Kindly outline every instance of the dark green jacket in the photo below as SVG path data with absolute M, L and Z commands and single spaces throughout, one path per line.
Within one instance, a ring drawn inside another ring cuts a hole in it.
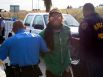
M 70 59 L 70 47 L 69 43 L 70 45 L 70 40 L 68 40 L 70 37 L 70 30 L 67 26 L 63 26 L 62 30 L 60 31 L 62 32 L 55 32 L 53 38 L 54 36 L 54 50 L 50 52 L 50 53 L 45 55 L 43 58 L 46 64 L 46 69 L 50 71 L 55 75 L 57 76 L 61 76 L 62 74 L 68 66 L 68 64 L 69 66 L 71 62 Z M 40 33 L 40 34 L 43 38 L 44 36 L 44 34 L 45 30 Z

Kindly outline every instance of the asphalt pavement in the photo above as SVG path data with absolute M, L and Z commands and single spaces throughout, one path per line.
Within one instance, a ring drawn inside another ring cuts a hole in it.
M 44 62 L 43 61 L 42 59 L 39 65 L 40 68 L 43 74 L 44 75 L 39 77 L 46 77 L 45 74 L 46 67 Z

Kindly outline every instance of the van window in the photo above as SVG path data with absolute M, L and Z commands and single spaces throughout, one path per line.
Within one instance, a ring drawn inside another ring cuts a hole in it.
M 33 25 L 34 29 L 42 29 L 40 30 L 44 29 L 44 25 L 42 16 L 40 15 L 36 15 L 34 19 L 32 27 Z
M 33 18 L 33 15 L 28 15 L 26 19 L 24 24 L 27 26 L 30 26 L 30 24 Z
M 74 27 L 78 27 L 79 25 L 78 21 L 72 16 L 70 15 L 63 14 L 63 24 L 67 25 L 65 26 Z M 44 19 L 46 26 L 48 22 L 49 15 L 44 15 Z
M 78 27 L 79 25 L 78 21 L 72 16 L 70 15 L 63 15 L 63 23 L 68 26 L 71 27 Z
M 49 15 L 44 15 L 44 19 L 46 26 L 48 22 Z

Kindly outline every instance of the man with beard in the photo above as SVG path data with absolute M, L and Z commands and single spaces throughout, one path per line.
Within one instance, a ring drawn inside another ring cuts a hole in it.
M 66 69 L 70 64 L 70 40 L 71 36 L 70 29 L 66 26 L 62 24 L 63 17 L 61 11 L 56 8 L 52 9 L 49 13 L 49 21 L 47 25 L 47 28 L 39 34 L 45 39 L 43 40 L 45 40 L 50 52 L 49 53 L 44 55 L 43 58 L 46 64 L 46 77 L 66 77 L 70 74 L 66 71 Z

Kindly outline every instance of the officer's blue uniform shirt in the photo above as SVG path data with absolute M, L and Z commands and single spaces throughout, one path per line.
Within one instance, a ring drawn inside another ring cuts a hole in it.
M 47 52 L 48 50 L 48 49 L 44 41 L 40 36 L 36 34 L 32 34 L 28 32 L 25 32 L 25 30 L 19 30 L 15 35 L 9 38 L 1 45 L 0 50 L 0 59 L 2 60 L 6 59 L 9 54 L 10 62 L 10 64 L 13 65 L 17 65 L 17 64 L 21 66 L 32 65 L 37 64 L 39 61 L 39 55 L 40 51 Z

